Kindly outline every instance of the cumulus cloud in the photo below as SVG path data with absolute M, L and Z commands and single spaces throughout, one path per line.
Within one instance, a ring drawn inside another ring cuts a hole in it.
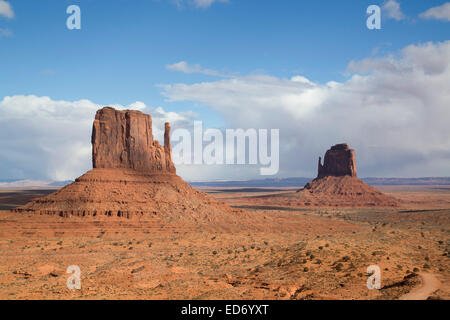
M 0 150 L 2 150 L 0 157 L 0 170 L 2 179 L 40 179 L 63 180 L 73 179 L 80 175 L 91 167 L 91 148 L 90 139 L 92 124 L 96 111 L 100 106 L 88 100 L 70 101 L 56 100 L 46 97 L 15 95 L 17 96 L 7 96 L 0 100 Z M 118 109 L 129 109 L 140 110 L 153 116 L 153 132 L 156 138 L 160 140 L 163 138 L 164 122 L 168 121 L 176 128 L 178 124 L 184 126 L 193 116 L 191 112 L 182 113 L 166 112 L 160 107 L 154 109 L 147 106 L 142 102 L 135 102 L 127 106 L 119 105 L 110 105 Z
M 388 0 L 383 4 L 382 8 L 383 12 L 387 15 L 388 18 L 393 19 L 398 21 L 401 20 L 405 19 L 405 16 L 401 10 L 400 5 L 396 0 Z
M 346 141 L 357 150 L 357 159 L 361 176 L 437 176 L 450 175 L 450 127 L 447 122 L 450 117 L 450 93 L 448 85 L 450 81 L 450 41 L 410 45 L 396 54 L 381 58 L 349 62 L 348 68 L 349 79 L 343 82 L 331 81 L 325 84 L 315 83 L 300 75 L 289 79 L 263 75 L 251 75 L 191 84 L 170 84 L 162 86 L 164 94 L 169 101 L 191 101 L 210 106 L 222 114 L 231 127 L 254 128 L 280 128 L 280 174 L 294 176 L 313 176 L 316 171 L 317 158 L 332 144 Z
M 14 17 L 14 12 L 9 2 L 2 0 L 0 0 L 0 16 L 3 16 L 10 19 Z
M 450 2 L 447 2 L 440 6 L 434 7 L 433 7 L 424 12 L 420 14 L 420 17 L 424 19 L 434 19 L 439 20 L 450 21 Z

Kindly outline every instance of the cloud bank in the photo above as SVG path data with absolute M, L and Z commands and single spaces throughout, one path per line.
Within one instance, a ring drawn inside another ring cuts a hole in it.
M 212 107 L 225 119 L 228 128 L 280 129 L 280 176 L 312 176 L 316 174 L 317 159 L 334 143 L 347 142 L 356 150 L 360 177 L 375 176 L 408 177 L 429 176 L 450 176 L 450 86 L 450 42 L 423 43 L 407 46 L 397 53 L 378 58 L 371 58 L 350 62 L 347 67 L 348 80 L 340 82 L 315 83 L 303 75 L 286 78 L 263 75 L 240 75 L 190 84 L 181 83 L 161 85 L 162 93 L 170 102 L 187 101 Z M 91 151 L 90 138 L 92 122 L 99 105 L 89 100 L 67 101 L 45 97 L 16 95 L 4 97 L 0 102 L 0 179 L 21 179 L 62 180 L 73 179 L 91 167 Z M 178 166 L 178 172 L 188 180 L 259 178 L 259 166 L 197 166 Z M 196 115 L 191 112 L 179 113 L 167 112 L 160 107 L 154 109 L 138 101 L 128 105 L 111 105 L 119 109 L 137 109 L 152 115 L 155 138 L 162 140 L 164 121 L 170 121 L 174 130 L 178 127 L 190 128 Z M 187 63 L 173 67 L 173 71 L 198 71 L 207 70 L 198 65 L 192 66 Z
M 352 61 L 348 64 L 349 80 L 342 82 L 314 83 L 302 75 L 287 79 L 264 75 L 240 76 L 228 79 L 190 84 L 164 84 L 162 93 L 170 102 L 190 101 L 213 107 L 226 118 L 230 127 L 255 128 L 280 128 L 280 162 L 281 174 L 289 176 L 311 176 L 315 174 L 317 159 L 330 145 L 345 141 L 356 149 L 360 176 L 446 176 L 450 175 L 450 102 L 450 41 L 434 43 L 427 43 L 408 46 L 396 54 L 381 58 Z

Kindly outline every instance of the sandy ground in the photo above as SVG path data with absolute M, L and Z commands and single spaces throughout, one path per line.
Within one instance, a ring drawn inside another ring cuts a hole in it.
M 213 189 L 212 195 L 225 201 L 231 205 L 248 206 L 253 213 L 260 216 L 254 223 L 237 228 L 224 226 L 205 228 L 194 225 L 171 223 L 150 219 L 60 217 L 12 213 L 8 211 L 0 211 L 0 299 L 263 299 L 450 299 L 450 274 L 449 265 L 450 243 L 450 204 L 450 188 L 446 187 L 383 187 L 383 191 L 409 202 L 409 207 L 395 209 L 359 208 L 261 208 L 245 200 L 256 193 Z M 366 270 L 369 265 L 378 265 L 381 270 L 381 290 L 369 290 L 366 285 L 367 277 Z M 65 284 L 70 275 L 65 272 L 69 265 L 78 265 L 81 271 L 81 290 L 69 290 Z M 12 198 L 3 191 L 2 195 L 15 205 L 24 199 L 20 195 Z M 268 194 L 279 191 L 257 190 L 258 194 Z

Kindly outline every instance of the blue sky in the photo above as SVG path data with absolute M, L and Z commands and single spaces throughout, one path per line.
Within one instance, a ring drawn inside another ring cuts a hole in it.
M 127 105 L 140 101 L 154 108 L 161 106 L 164 110 L 178 113 L 192 111 L 208 126 L 224 126 L 235 125 L 221 108 L 203 98 L 182 97 L 172 89 L 160 85 L 184 84 L 188 89 L 197 84 L 215 84 L 230 78 L 265 75 L 279 79 L 289 79 L 298 75 L 305 77 L 318 86 L 324 85 L 330 81 L 345 83 L 355 74 L 348 71 L 349 63 L 366 59 L 382 59 L 389 56 L 398 57 L 404 47 L 430 42 L 434 44 L 449 40 L 450 24 L 445 18 L 424 18 L 419 15 L 431 8 L 446 4 L 441 0 L 411 1 L 392 1 L 400 5 L 398 13 L 382 10 L 382 30 L 370 30 L 366 28 L 366 9 L 370 4 L 385 5 L 387 1 L 286 1 L 240 0 L 216 1 L 202 6 L 195 0 L 177 1 L 123 0 L 105 1 L 83 0 L 65 0 L 13 1 L 8 2 L 14 13 L 14 17 L 0 16 L 0 97 L 22 95 L 49 96 L 52 100 L 74 101 L 86 99 L 100 105 L 115 104 Z M 66 8 L 73 3 L 81 7 L 82 30 L 67 30 L 66 25 Z M 205 72 L 176 72 L 166 67 L 182 61 L 201 70 L 213 70 L 218 74 Z M 395 171 L 379 169 L 373 164 L 367 164 L 367 175 L 394 175 Z M 450 167 L 441 164 L 437 170 L 424 170 L 422 174 L 450 175 Z M 13 171 L 4 163 L 2 178 L 11 177 Z M 296 174 L 291 170 L 286 171 L 285 175 L 299 175 L 311 172 L 309 168 Z M 447 145 L 435 148 L 447 153 Z M 414 172 L 405 172 L 401 175 L 412 176 Z M 35 178 L 39 176 L 27 173 Z
M 16 17 L 10 21 L 0 20 L 1 25 L 13 31 L 12 36 L 0 39 L 1 83 L 0 96 L 19 94 L 43 95 L 65 100 L 89 99 L 100 104 L 118 103 L 127 104 L 139 100 L 149 105 L 162 105 L 169 110 L 180 111 L 190 106 L 183 103 L 166 103 L 156 84 L 177 82 L 194 83 L 212 78 L 204 75 L 181 74 L 168 71 L 164 66 L 180 61 L 200 64 L 205 67 L 239 74 L 266 73 L 280 77 L 289 77 L 302 73 L 315 82 L 340 81 L 344 79 L 348 62 L 371 56 L 378 50 L 378 54 L 396 50 L 414 42 L 442 40 L 449 36 L 450 27 L 441 22 L 410 20 L 399 21 L 384 19 L 381 31 L 369 31 L 365 25 L 366 16 L 365 11 L 369 4 L 380 4 L 384 1 L 291 1 L 231 0 L 227 3 L 215 3 L 205 9 L 186 4 L 181 8 L 171 1 L 132 0 L 96 1 L 91 0 L 69 1 L 40 0 L 36 1 L 11 1 Z M 68 16 L 65 11 L 70 4 L 79 4 L 82 14 L 82 30 L 68 30 L 65 23 Z M 442 1 L 408 1 L 403 10 L 405 14 L 414 17 Z

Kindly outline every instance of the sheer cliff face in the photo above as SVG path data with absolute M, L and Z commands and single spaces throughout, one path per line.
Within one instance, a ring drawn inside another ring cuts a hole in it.
M 321 163 L 321 159 L 319 156 L 318 170 L 318 174 L 317 178 L 320 178 L 328 176 L 351 176 L 356 177 L 357 173 L 355 155 L 355 151 L 349 148 L 348 144 L 344 143 L 342 144 L 338 144 L 333 146 L 326 152 L 324 160 L 324 164 Z
M 160 145 L 158 141 L 153 139 L 152 128 L 152 120 L 150 116 L 139 111 L 129 110 L 120 111 L 109 107 L 105 107 L 97 111 L 93 125 L 92 136 L 92 152 L 93 168 L 122 168 L 131 169 L 142 172 L 169 173 L 177 172 L 171 158 L 170 135 L 170 126 L 166 122 L 165 131 L 165 143 L 164 147 Z

